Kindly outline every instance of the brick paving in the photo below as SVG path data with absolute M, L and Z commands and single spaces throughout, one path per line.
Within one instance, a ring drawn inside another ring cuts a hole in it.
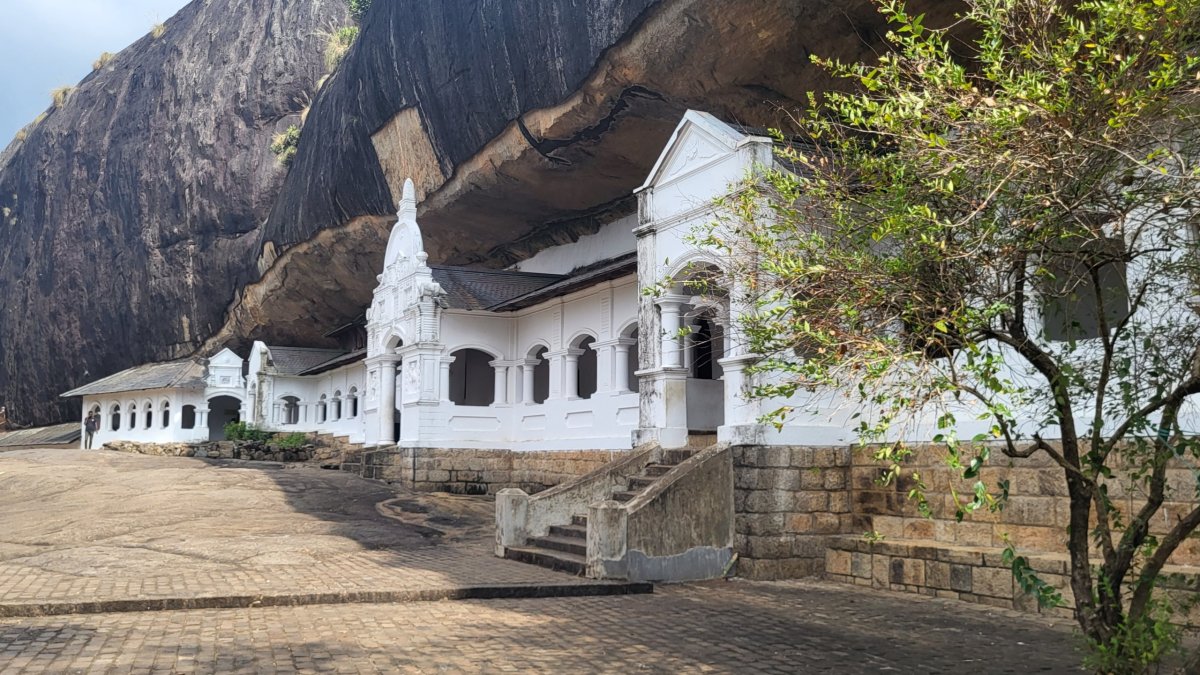
M 561 599 L 475 601 L 113 614 L 0 620 L 0 673 L 260 673 L 335 672 L 490 673 L 494 672 L 595 673 L 1067 673 L 1079 662 L 1067 624 L 946 601 L 878 593 L 818 582 L 772 583 L 734 582 L 660 588 L 654 595 Z

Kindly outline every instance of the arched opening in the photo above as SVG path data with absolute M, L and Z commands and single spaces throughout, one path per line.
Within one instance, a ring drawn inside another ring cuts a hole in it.
M 624 377 L 627 391 L 636 392 L 640 391 L 640 383 L 636 373 L 639 369 L 640 352 L 639 349 L 639 330 L 636 324 L 626 331 L 623 337 L 632 341 L 628 346 L 626 359 L 624 364 L 625 368 L 625 373 L 617 373 L 617 377 Z
M 285 425 L 294 425 L 299 423 L 299 398 L 292 396 L 287 396 L 282 399 L 283 403 L 282 418 L 281 423 Z
M 549 349 L 544 346 L 539 346 L 530 354 L 529 358 L 537 361 L 533 368 L 532 395 L 529 399 L 538 404 L 544 403 L 549 396 L 550 370 L 549 362 L 545 355 Z
M 584 351 L 578 357 L 576 364 L 577 374 L 575 395 L 581 399 L 590 399 L 597 389 L 597 355 L 594 348 L 595 338 L 587 335 L 576 343 L 575 348 Z
M 122 413 L 120 404 L 113 404 L 110 408 L 110 431 L 119 431 L 121 427 Z
M 148 430 L 152 428 L 153 422 L 153 407 L 151 402 L 147 401 L 143 403 L 143 421 L 144 429 Z
M 469 348 L 456 351 L 451 354 L 454 359 L 450 366 L 449 400 L 458 405 L 471 406 L 490 406 L 494 402 L 495 388 L 494 370 L 489 363 L 497 358 L 478 349 Z
M 688 337 L 690 369 L 690 377 L 703 380 L 719 380 L 722 375 L 721 367 L 717 362 L 723 350 L 722 340 L 717 326 L 707 317 L 696 318 L 693 324 L 693 331 Z
M 137 423 L 138 409 L 136 402 L 130 402 L 128 405 L 128 429 L 132 431 L 137 429 L 138 425 Z
M 171 419 L 170 416 L 170 401 L 163 401 L 160 406 L 161 414 L 161 424 L 163 429 L 169 428 Z
M 349 418 L 358 418 L 358 392 L 357 387 L 351 387 L 348 398 L 349 410 Z
M 335 390 L 331 404 L 332 421 L 339 421 L 342 417 L 342 395 L 340 390 Z
M 241 401 L 233 396 L 218 396 L 208 401 L 208 428 L 210 441 L 225 440 L 225 433 L 224 429 L 227 424 L 240 421 Z
M 194 429 L 196 425 L 196 407 L 193 405 L 184 405 L 181 414 L 181 427 L 184 429 Z
M 317 406 L 317 422 L 320 424 L 327 422 L 328 416 L 328 407 L 326 395 L 322 394 L 319 398 Z

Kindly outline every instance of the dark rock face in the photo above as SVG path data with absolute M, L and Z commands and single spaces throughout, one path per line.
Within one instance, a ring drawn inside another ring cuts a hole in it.
M 56 396 L 71 387 L 138 363 L 188 355 L 218 328 L 236 288 L 257 278 L 258 227 L 269 213 L 285 174 L 268 148 L 273 135 L 295 122 L 323 73 L 323 32 L 348 20 L 346 0 L 196 0 L 167 22 L 160 38 L 147 35 L 83 81 L 66 102 L 0 154 L 0 398 L 16 423 L 44 423 L 79 411 L 64 407 Z
M 270 340 L 318 341 L 323 328 L 345 322 L 368 303 L 380 265 L 388 220 L 404 177 L 412 176 L 418 187 L 426 247 L 433 261 L 499 266 L 520 260 L 548 244 L 572 241 L 608 217 L 633 211 L 632 191 L 641 183 L 686 108 L 699 108 L 751 126 L 786 126 L 788 111 L 798 109 L 809 93 L 832 84 L 809 60 L 812 53 L 849 59 L 869 59 L 881 46 L 884 27 L 869 0 L 834 3 L 812 0 L 505 0 L 457 0 L 433 3 L 417 0 L 374 3 L 357 44 L 315 102 L 279 202 L 261 232 L 263 278 L 240 293 L 223 328 L 207 345 L 243 344 L 247 335 Z M 916 1 L 912 9 L 929 11 L 928 25 L 948 20 L 957 3 Z

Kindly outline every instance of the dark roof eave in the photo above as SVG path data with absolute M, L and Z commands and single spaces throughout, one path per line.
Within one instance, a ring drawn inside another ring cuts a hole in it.
M 518 311 L 558 297 L 563 296 L 584 288 L 634 273 L 637 268 L 636 256 L 590 272 L 568 278 L 546 287 L 490 307 L 486 311 L 501 312 Z
M 298 376 L 306 376 L 317 375 L 365 360 L 368 351 L 364 349 L 340 356 L 302 372 L 298 373 Z

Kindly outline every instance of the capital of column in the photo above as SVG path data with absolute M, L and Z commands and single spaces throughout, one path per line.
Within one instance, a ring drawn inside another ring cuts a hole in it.
M 365 360 L 365 365 L 372 366 L 387 364 L 398 364 L 403 358 L 397 354 L 384 354 L 371 357 Z
M 673 310 L 677 311 L 681 306 L 691 304 L 693 300 L 693 296 L 678 294 L 672 294 L 668 293 L 654 298 L 654 303 L 664 310 L 670 311 Z
M 545 357 L 565 357 L 570 358 L 572 357 L 577 358 L 583 354 L 585 350 L 577 348 L 569 348 L 551 352 L 546 352 Z
M 637 344 L 638 340 L 634 338 L 622 337 L 593 343 L 593 346 L 599 348 L 614 346 L 618 347 L 622 346 L 629 347 Z

